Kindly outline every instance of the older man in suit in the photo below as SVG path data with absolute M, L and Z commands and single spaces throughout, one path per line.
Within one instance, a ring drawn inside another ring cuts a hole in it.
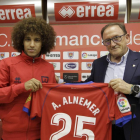
M 133 121 L 133 135 L 131 136 L 132 132 L 131 131 L 131 122 L 127 123 L 124 127 L 124 134 L 122 129 L 118 128 L 113 125 L 113 140 L 130 140 L 130 136 L 133 140 L 139 140 L 140 138 L 140 131 L 139 133 L 140 125 L 140 105 L 139 100 L 140 92 L 139 94 L 140 76 L 140 53 L 136 52 L 134 52 L 127 47 L 127 43 L 128 43 L 130 38 L 128 33 L 127 32 L 124 24 L 116 23 L 110 23 L 103 27 L 101 31 L 101 35 L 103 40 L 103 43 L 106 47 L 109 52 L 109 54 L 100 58 L 95 60 L 92 65 L 91 75 L 90 76 L 85 82 L 89 81 L 109 83 L 109 86 L 113 88 L 115 92 L 121 92 L 125 94 L 131 105 L 132 104 L 136 104 L 136 111 L 135 113 L 137 117 Z M 125 134 L 125 139 L 124 137 Z
M 127 43 L 129 42 L 130 37 L 126 30 L 125 25 L 120 23 L 109 23 L 103 27 L 101 31 L 101 35 L 103 40 L 103 43 L 106 47 L 109 52 L 109 54 L 93 61 L 92 67 L 91 74 L 89 78 L 85 80 L 85 82 L 92 81 L 98 83 L 109 83 L 109 87 L 113 88 L 115 92 L 120 92 L 125 94 L 130 103 L 131 104 L 135 104 L 136 106 L 136 119 L 133 120 L 133 135 L 131 135 L 132 133 L 131 122 L 127 123 L 123 128 L 119 128 L 114 125 L 113 126 L 112 140 L 130 140 L 130 137 L 132 138 L 131 140 L 139 140 L 140 138 L 140 131 L 139 133 L 140 125 L 140 105 L 139 101 L 140 91 L 139 84 L 140 86 L 140 53 L 136 52 L 134 52 L 127 47 Z M 56 79 L 58 82 L 58 78 L 56 75 Z

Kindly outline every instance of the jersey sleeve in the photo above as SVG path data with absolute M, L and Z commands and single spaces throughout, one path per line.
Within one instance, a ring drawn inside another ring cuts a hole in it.
M 36 116 L 41 117 L 41 96 L 39 96 L 40 92 L 38 91 L 34 93 L 30 93 L 30 94 L 27 99 L 24 105 L 23 110 L 25 112 L 30 116 L 30 118 L 34 119 Z
M 31 106 L 31 97 L 32 93 L 30 93 L 24 105 L 23 110 L 25 112 L 30 116 Z
M 131 120 L 132 118 L 131 112 L 131 108 L 129 103 L 127 99 L 124 94 L 116 94 L 115 101 L 115 124 L 120 127 L 121 127 Z M 134 117 L 135 119 L 135 116 Z

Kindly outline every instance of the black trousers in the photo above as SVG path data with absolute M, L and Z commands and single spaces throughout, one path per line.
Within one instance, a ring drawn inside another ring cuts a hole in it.
M 117 127 L 114 123 L 112 126 L 112 140 L 125 140 L 124 132 L 123 127 Z

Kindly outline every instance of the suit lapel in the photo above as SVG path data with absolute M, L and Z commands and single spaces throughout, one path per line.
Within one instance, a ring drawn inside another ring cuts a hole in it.
M 129 49 L 129 53 L 127 59 L 125 70 L 123 80 L 127 82 L 127 83 L 131 83 L 131 80 L 133 76 L 138 65 L 138 60 L 137 62 L 138 58 L 134 52 L 130 50 Z
M 103 82 L 104 83 L 105 76 L 108 65 L 108 61 L 106 60 L 106 56 L 104 60 L 103 61 L 103 62 L 100 66 L 100 68 L 99 73 L 100 71 L 99 76 L 99 81 Z

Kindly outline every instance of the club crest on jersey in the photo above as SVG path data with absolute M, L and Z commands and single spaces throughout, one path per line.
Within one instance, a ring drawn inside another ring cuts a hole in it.
M 125 113 L 130 111 L 130 105 L 127 99 L 128 98 L 123 97 L 119 97 L 117 101 L 117 104 L 121 113 Z
M 31 100 L 31 93 L 30 93 L 25 103 L 32 101 Z
M 42 83 L 48 83 L 49 77 L 45 76 L 41 76 Z
M 72 59 L 74 55 L 74 52 L 68 52 L 68 57 Z
M 3 58 L 5 57 L 5 53 L 0 53 L 0 58 L 4 59 Z

